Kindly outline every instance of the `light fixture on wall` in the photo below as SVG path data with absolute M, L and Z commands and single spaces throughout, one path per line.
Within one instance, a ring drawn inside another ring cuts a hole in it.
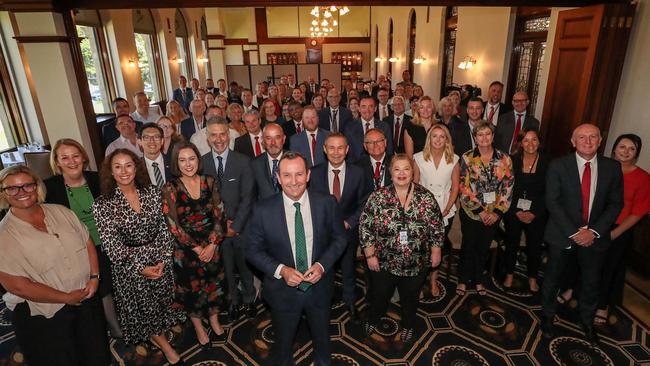
M 468 70 L 472 69 L 476 63 L 477 61 L 476 59 L 471 57 L 472 56 L 466 56 L 463 60 L 458 66 L 459 69 Z
M 327 36 L 334 31 L 334 27 L 338 27 L 338 20 L 334 19 L 334 14 L 338 12 L 339 16 L 345 15 L 350 11 L 347 6 L 339 7 L 334 5 L 330 6 L 324 6 L 322 7 L 316 6 L 309 12 L 313 17 L 311 24 L 312 25 L 309 29 L 312 38 L 319 38 Z
M 415 64 L 421 64 L 425 62 L 426 60 L 427 59 L 421 56 L 417 57 L 413 60 L 414 65 Z
M 399 61 L 401 59 L 398 57 L 393 57 L 395 56 L 391 57 L 388 60 L 389 62 L 394 63 Z
M 383 57 L 378 56 L 373 60 L 376 62 L 380 62 L 385 61 L 385 58 Z
M 177 63 L 178 64 L 186 62 L 181 58 L 177 57 L 176 57 L 174 57 L 170 60 L 173 62 Z
M 136 65 L 136 63 L 134 59 L 133 58 L 129 58 L 128 61 L 128 66 L 132 68 L 134 68 Z
M 199 58 L 197 59 L 198 63 L 208 63 L 209 61 L 209 59 L 205 58 Z

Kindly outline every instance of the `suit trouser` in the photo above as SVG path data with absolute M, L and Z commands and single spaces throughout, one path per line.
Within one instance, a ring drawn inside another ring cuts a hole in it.
M 27 302 L 20 303 L 16 307 L 13 314 L 13 323 L 18 343 L 24 354 L 28 364 L 34 366 L 48 366 L 52 365 L 69 366 L 104 366 L 110 364 L 110 358 L 106 328 L 99 295 L 95 295 L 92 299 L 84 300 L 80 306 L 66 305 L 56 313 L 53 317 L 48 319 L 40 315 L 32 316 Z
M 483 274 L 488 256 L 489 248 L 498 226 L 498 221 L 489 226 L 484 225 L 482 221 L 471 219 L 461 208 L 460 212 L 462 239 L 460 258 L 459 283 L 466 284 L 472 281 L 475 284 L 487 284 L 487 280 Z
M 547 319 L 552 319 L 556 312 L 557 303 L 556 299 L 562 278 L 565 273 L 565 268 L 570 261 L 572 255 L 574 254 L 579 267 L 581 285 L 580 292 L 579 311 L 581 322 L 586 326 L 591 326 L 593 323 L 593 319 L 598 302 L 602 263 L 607 252 L 602 248 L 594 248 L 594 245 L 588 247 L 584 247 L 573 244 L 571 249 L 566 249 L 563 244 L 548 243 L 549 260 L 545 271 L 542 289 L 542 314 Z
M 607 262 L 603 265 L 598 309 L 604 309 L 622 304 L 626 270 L 625 263 L 625 255 L 634 238 L 632 227 L 613 240 L 606 253 Z
M 342 285 L 343 289 L 342 294 L 342 299 L 346 304 L 351 305 L 355 303 L 356 271 L 355 265 L 358 237 L 358 228 L 356 227 L 346 231 L 347 243 L 346 248 L 340 260 L 340 263 L 342 275 Z
M 412 329 L 415 323 L 420 290 L 428 273 L 428 270 L 422 270 L 420 274 L 413 276 L 398 276 L 384 270 L 378 272 L 370 271 L 371 284 L 375 285 L 371 292 L 372 298 L 370 306 L 369 323 L 376 326 L 381 317 L 386 314 L 390 299 L 393 294 L 396 287 L 399 293 L 402 320 L 401 324 L 403 328 Z
M 253 282 L 253 277 L 251 269 L 249 268 L 245 258 L 245 250 L 246 240 L 241 236 L 234 236 L 236 237 L 225 238 L 221 245 L 222 257 L 231 304 L 234 305 L 239 305 L 239 298 L 237 295 L 238 284 L 236 280 L 236 273 L 239 273 L 243 303 L 247 304 L 252 303 L 255 299 L 255 288 Z
M 507 274 L 512 274 L 515 268 L 518 250 L 520 245 L 521 232 L 525 230 L 526 236 L 527 272 L 529 278 L 536 277 L 538 272 L 541 261 L 542 245 L 546 219 L 537 217 L 530 223 L 526 224 L 520 221 L 514 213 L 507 212 L 504 216 L 505 232 L 506 238 L 505 242 L 506 246 L 505 253 L 505 268 Z
M 283 311 L 277 310 L 271 307 L 271 314 L 274 333 L 273 356 L 270 358 L 272 366 L 294 366 L 293 353 L 293 344 L 298 327 L 303 313 L 305 314 L 311 337 L 313 346 L 313 358 L 315 366 L 327 366 L 331 365 L 331 349 L 329 333 L 330 307 L 330 299 L 318 299 L 311 297 L 310 289 L 303 293 L 298 293 L 295 299 L 295 303 L 300 305 L 296 311 Z

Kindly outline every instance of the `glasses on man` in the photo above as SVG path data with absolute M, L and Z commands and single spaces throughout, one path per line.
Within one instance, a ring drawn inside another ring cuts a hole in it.
M 386 141 L 385 139 L 381 139 L 379 140 L 373 140 L 365 141 L 364 143 L 368 145 L 377 145 L 382 143 Z
M 157 135 L 154 136 L 150 135 L 144 135 L 146 136 L 142 136 L 142 140 L 146 142 L 159 142 L 162 138 L 161 136 Z
M 2 190 L 6 195 L 10 196 L 14 196 L 18 194 L 20 190 L 24 190 L 22 191 L 26 193 L 31 193 L 35 191 L 38 185 L 34 182 L 30 182 L 32 183 L 27 183 L 22 185 L 16 186 L 11 186 L 3 187 Z

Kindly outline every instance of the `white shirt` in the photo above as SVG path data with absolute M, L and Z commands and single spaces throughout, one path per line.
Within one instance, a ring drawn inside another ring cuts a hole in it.
M 247 113 L 251 111 L 255 111 L 254 108 L 254 106 L 252 102 L 251 105 L 247 106 L 243 105 L 242 106 L 244 110 L 244 113 Z M 256 99 L 254 98 L 253 98 L 254 100 Z
M 315 157 L 316 152 L 312 150 L 312 134 L 314 135 L 313 138 L 317 140 L 316 141 L 318 140 L 318 129 L 317 129 L 313 131 L 309 131 L 305 130 L 304 131 L 307 135 L 308 145 L 311 153 L 310 158 Z M 313 160 L 312 163 L 314 163 Z M 316 159 L 311 159 L 314 160 Z
M 388 103 L 385 105 L 380 104 L 378 105 L 379 111 L 380 120 L 382 120 L 387 117 L 390 113 L 388 109 Z M 385 109 L 385 114 L 384 112 Z
M 196 145 L 201 155 L 204 155 L 211 151 L 211 148 L 208 142 L 207 137 L 207 128 L 203 128 L 192 135 L 190 139 L 190 142 Z M 240 136 L 238 132 L 230 127 L 229 132 L 229 138 L 230 136 L 229 147 L 230 149 L 234 149 L 234 142 L 236 138 Z
M 158 168 L 162 176 L 163 182 L 166 182 L 165 173 L 165 167 L 164 160 L 162 154 L 159 154 L 156 160 L 150 160 L 145 155 L 144 159 L 149 176 L 152 184 L 157 186 L 154 169 L 152 165 L 154 162 L 158 164 Z
M 295 230 L 295 217 L 296 209 L 293 204 L 296 202 L 300 202 L 300 211 L 302 216 L 305 236 L 306 241 L 307 261 L 310 265 L 312 263 L 313 243 L 313 231 L 311 209 L 309 197 L 306 190 L 298 201 L 293 201 L 283 191 L 282 195 L 285 215 L 292 253 L 294 261 L 293 266 L 295 268 L 296 249 Z M 285 264 L 279 264 L 273 276 L 276 278 L 281 278 L 280 273 Z
M 279 161 L 282 157 L 283 153 L 282 150 L 278 156 L 278 157 L 275 158 L 271 157 L 267 152 L 267 158 L 268 162 L 267 163 L 269 167 L 269 171 L 271 172 L 272 175 L 273 169 L 273 160 L 277 160 L 278 162 L 278 167 L 279 165 Z
M 398 142 L 401 137 L 404 124 L 404 113 L 400 115 L 399 116 L 395 114 L 393 116 L 393 122 L 395 123 L 397 119 L 398 117 L 399 119 L 399 124 L 400 122 L 398 133 Z M 389 136 L 391 137 L 385 137 L 387 138 L 391 138 L 394 136 Z M 395 124 L 392 125 L 395 126 Z
M 375 160 L 372 156 L 368 156 L 370 157 L 371 166 L 373 174 L 373 178 L 374 177 L 374 173 L 378 162 L 379 164 L 380 162 L 380 172 L 379 187 L 383 187 L 384 185 L 385 180 L 386 170 L 384 166 L 383 161 L 385 158 L 386 154 L 384 153 L 381 158 L 380 160 Z
M 264 154 L 265 150 L 264 146 L 262 142 L 263 142 L 262 131 L 258 132 L 258 135 L 254 135 L 250 133 L 249 132 L 250 141 L 251 139 L 251 144 L 253 148 L 253 152 L 255 153 L 255 146 L 256 138 L 257 136 L 260 145 L 261 151 L 262 154 L 263 152 Z
M 192 119 L 195 125 L 195 132 L 200 130 L 206 127 L 205 120 L 206 119 L 202 116 L 200 121 L 197 121 L 193 116 Z
M 576 153 L 577 166 L 579 172 L 580 182 L 582 182 L 582 179 L 585 168 L 585 163 L 590 162 L 591 174 L 590 190 L 589 205 L 589 212 L 591 212 L 592 206 L 594 200 L 597 182 L 598 171 L 597 158 L 597 154 L 590 160 L 586 160 Z
M 330 107 L 330 112 L 329 116 L 330 122 L 330 130 L 333 130 L 333 126 L 335 122 L 336 124 L 338 133 L 339 131 L 340 133 L 341 127 L 339 122 L 340 120 L 340 112 L 339 107 L 334 108 Z M 334 115 L 336 111 L 336 116 L 334 119 Z
M 344 187 L 346 165 L 345 160 L 340 167 L 336 168 L 334 168 L 328 161 L 328 185 L 330 194 L 334 194 L 333 190 L 333 186 L 335 175 L 332 169 L 336 169 L 340 170 L 339 174 L 338 174 L 340 182 L 340 194 L 342 195 Z
M 130 116 L 136 121 L 138 121 L 144 123 L 152 122 L 156 122 L 157 120 L 160 116 L 161 115 L 159 106 L 149 106 L 148 109 L 148 116 L 149 117 L 145 118 L 135 110 L 134 112 L 130 113 Z
M 366 121 L 362 118 L 360 118 L 362 125 L 363 130 L 364 132 L 364 136 L 367 131 L 367 130 L 375 128 L 374 119 L 374 117 L 372 120 L 368 121 Z M 369 123 L 369 125 L 367 129 L 366 128 L 366 124 Z M 388 138 L 387 136 L 386 138 Z
M 470 139 L 472 144 L 472 148 L 473 150 L 476 146 L 476 143 L 474 138 L 473 131 L 475 125 L 469 120 L 468 120 L 467 124 L 468 123 L 470 134 Z M 476 126 L 481 121 L 479 120 L 480 121 L 476 121 Z
M 127 149 L 135 153 L 139 157 L 143 157 L 143 153 L 137 144 L 133 144 L 127 139 L 120 135 L 120 137 L 107 146 L 105 152 L 105 156 L 107 156 L 117 149 Z
M 491 122 L 495 127 L 497 124 L 499 115 L 500 107 L 500 103 L 493 105 L 488 102 L 486 103 L 483 119 L 487 121 L 489 121 L 489 116 L 491 107 L 492 108 L 494 108 L 494 114 Z

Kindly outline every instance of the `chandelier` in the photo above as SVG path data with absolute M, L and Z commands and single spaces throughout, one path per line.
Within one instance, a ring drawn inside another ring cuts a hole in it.
M 311 27 L 309 28 L 312 38 L 319 38 L 328 36 L 332 32 L 334 31 L 334 27 L 338 27 L 338 21 L 332 17 L 337 11 L 340 16 L 347 14 L 350 10 L 347 6 L 339 7 L 333 5 L 331 6 L 322 6 L 324 7 L 315 6 L 310 13 L 313 18 L 311 22 Z

